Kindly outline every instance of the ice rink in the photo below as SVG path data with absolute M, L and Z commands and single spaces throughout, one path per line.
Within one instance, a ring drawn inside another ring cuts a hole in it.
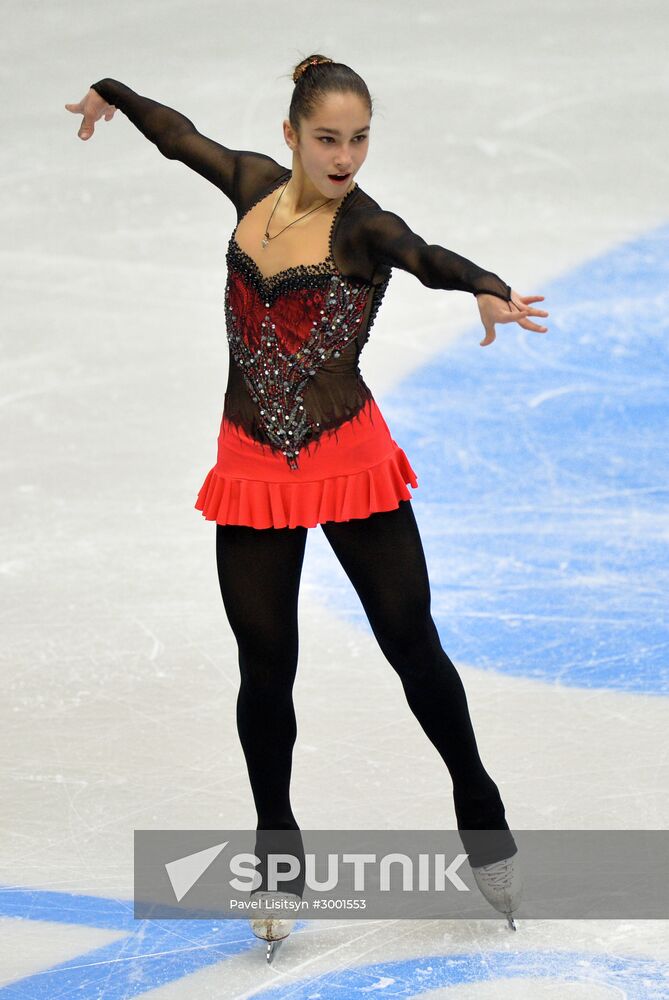
M 421 235 L 499 274 L 522 295 L 545 295 L 547 335 L 499 325 L 495 343 L 484 349 L 476 301 L 469 294 L 428 288 L 396 269 L 361 360 L 362 374 L 419 477 L 412 502 L 425 547 L 440 638 L 463 678 L 482 758 L 499 785 L 512 829 L 666 829 L 669 825 L 669 630 L 669 402 L 669 131 L 667 127 L 669 12 L 664 0 L 400 2 L 318 4 L 147 0 L 139 4 L 5 2 L 2 38 L 2 436 L 2 825 L 0 855 L 0 998 L 105 1000 L 426 998 L 437 1000 L 652 1000 L 669 997 L 669 924 L 660 920 L 522 920 L 512 934 L 503 920 L 300 920 L 270 966 L 247 921 L 137 921 L 133 919 L 133 830 L 254 828 L 257 820 L 236 727 L 237 651 L 217 586 L 213 526 L 193 506 L 214 458 L 228 368 L 223 305 L 226 245 L 236 220 L 233 205 L 193 170 L 163 157 L 119 111 L 85 143 L 76 136 L 82 119 L 63 109 L 106 75 L 187 115 L 201 132 L 233 148 L 258 150 L 291 167 L 283 134 L 296 62 L 316 51 L 348 64 L 365 78 L 375 102 L 369 152 L 357 184 Z M 449 773 L 409 709 L 399 679 L 379 649 L 356 594 L 318 527 L 309 532 L 300 593 L 300 662 L 294 694 L 298 723 L 292 778 L 292 804 L 302 829 L 454 829 Z

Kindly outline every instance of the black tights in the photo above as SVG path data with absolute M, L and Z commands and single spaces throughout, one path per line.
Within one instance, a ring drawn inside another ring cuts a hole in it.
M 320 526 L 357 593 L 384 656 L 399 675 L 409 707 L 446 764 L 453 783 L 453 801 L 459 830 L 509 830 L 498 788 L 485 769 L 479 755 L 462 682 L 454 665 L 443 649 L 430 610 L 431 596 L 424 551 L 410 500 L 404 500 L 397 508 L 342 522 L 327 521 Z M 258 817 L 257 830 L 299 830 L 290 802 L 292 755 L 297 729 L 292 693 L 298 658 L 298 593 L 308 528 L 257 529 L 246 526 L 216 524 L 217 568 L 225 612 L 238 644 L 240 683 L 237 705 L 237 724 Z M 491 856 L 487 848 L 475 858 L 477 846 L 462 837 L 472 864 L 482 864 L 514 853 L 516 848 L 510 833 L 505 834 Z

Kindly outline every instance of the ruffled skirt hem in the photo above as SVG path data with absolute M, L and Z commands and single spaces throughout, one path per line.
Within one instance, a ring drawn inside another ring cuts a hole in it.
M 375 512 L 397 508 L 400 501 L 413 498 L 406 485 L 418 488 L 417 478 L 404 451 L 397 444 L 395 450 L 380 463 L 358 472 L 338 475 L 308 482 L 287 483 L 244 479 L 223 475 L 216 466 L 210 470 L 200 490 L 194 507 L 207 519 L 222 524 L 246 525 L 257 528 L 312 527 L 327 521 L 345 521 L 355 518 L 364 518 Z

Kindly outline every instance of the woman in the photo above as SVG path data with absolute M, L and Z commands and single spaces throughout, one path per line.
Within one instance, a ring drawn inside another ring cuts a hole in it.
M 461 679 L 441 645 L 430 611 L 430 591 L 425 559 L 407 484 L 417 487 L 416 476 L 403 450 L 395 443 L 357 364 L 394 267 L 411 272 L 427 287 L 468 291 L 476 296 L 487 346 L 494 341 L 496 323 L 518 322 L 524 329 L 547 332 L 528 318 L 549 315 L 531 306 L 543 296 L 519 296 L 495 274 L 438 245 L 429 245 L 396 214 L 384 210 L 354 181 L 367 155 L 373 103 L 363 79 L 348 66 L 314 54 L 294 68 L 294 89 L 283 136 L 293 155 L 290 170 L 262 153 L 230 149 L 200 134 L 189 119 L 109 78 L 94 84 L 81 102 L 64 107 L 84 116 L 78 137 L 87 141 L 101 116 L 108 122 L 119 107 L 165 157 L 181 161 L 221 189 L 235 204 L 238 222 L 228 244 L 225 307 L 230 359 L 216 465 L 208 472 L 194 506 L 216 523 L 217 568 L 225 611 L 238 645 L 240 676 L 237 721 L 258 817 L 258 855 L 269 849 L 269 831 L 294 831 L 296 854 L 302 841 L 289 798 L 292 753 L 297 731 L 292 696 L 298 653 L 297 610 L 299 582 L 308 528 L 319 524 L 358 594 L 383 653 L 399 675 L 411 709 L 450 771 L 458 829 L 481 892 L 510 922 L 520 899 L 520 878 L 514 858 L 517 850 L 497 787 L 480 760 Z M 269 941 L 267 958 L 294 923 L 267 914 L 251 922 L 255 933 Z M 499 831 L 491 842 L 475 838 L 481 830 Z M 301 896 L 303 875 L 290 886 Z M 261 901 L 274 895 L 262 889 Z

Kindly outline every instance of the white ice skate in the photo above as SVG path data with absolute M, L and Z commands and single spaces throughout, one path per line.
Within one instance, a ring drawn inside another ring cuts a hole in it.
M 505 915 L 510 929 L 516 931 L 516 926 L 512 914 L 519 906 L 523 888 L 522 879 L 517 859 L 517 853 L 512 856 L 483 866 L 471 867 L 476 882 L 483 895 L 494 908 Z
M 284 900 L 300 901 L 301 897 L 293 893 L 278 890 L 274 891 L 260 891 L 252 894 L 252 899 L 260 904 L 250 921 L 251 929 L 254 935 L 259 938 L 267 941 L 267 950 L 266 954 L 267 962 L 271 963 L 274 956 L 280 945 L 290 933 L 295 923 L 294 910 L 281 904 Z

